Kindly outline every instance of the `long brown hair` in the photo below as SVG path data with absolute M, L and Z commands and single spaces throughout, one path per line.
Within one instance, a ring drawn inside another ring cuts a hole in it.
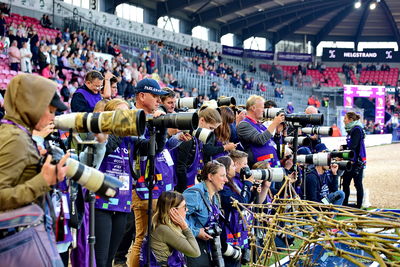
M 153 225 L 153 229 L 156 229 L 159 225 L 163 224 L 168 226 L 177 232 L 181 234 L 180 228 L 173 223 L 170 217 L 169 213 L 172 208 L 177 208 L 184 200 L 183 194 L 173 191 L 164 191 L 158 199 L 156 209 L 154 214 L 152 218 Z
M 352 120 L 353 121 L 359 120 L 361 118 L 360 115 L 359 115 L 354 112 L 347 112 L 345 116 L 347 116 L 347 118 Z
M 206 181 L 208 178 L 208 174 L 216 174 L 221 167 L 225 167 L 223 164 L 214 160 L 206 163 L 202 171 L 201 176 L 201 181 Z
M 214 124 L 221 123 L 222 121 L 222 119 L 220 113 L 215 109 L 209 107 L 199 111 L 199 118 L 203 118 L 206 123 Z
M 216 159 L 216 160 L 224 165 L 227 171 L 229 170 L 230 166 L 233 162 L 232 158 L 231 158 L 228 156 L 223 156 Z M 229 187 L 236 193 L 240 195 L 241 192 L 237 190 L 237 188 L 234 184 L 233 178 L 227 176 L 228 180 L 229 181 L 225 184 Z
M 230 124 L 232 124 L 235 120 L 235 115 L 233 111 L 230 107 L 226 106 L 223 106 L 218 109 L 220 109 L 220 113 L 222 120 L 222 124 L 217 128 L 214 131 L 218 141 L 225 143 L 229 142 L 231 134 Z

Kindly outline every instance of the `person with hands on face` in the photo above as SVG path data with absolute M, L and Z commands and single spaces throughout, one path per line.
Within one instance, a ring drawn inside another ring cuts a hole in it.
M 249 156 L 249 164 L 252 165 L 256 162 L 266 160 L 269 162 L 271 167 L 279 166 L 280 165 L 274 142 L 272 139 L 272 135 L 277 127 L 285 120 L 284 114 L 278 114 L 273 120 L 269 127 L 264 126 L 260 121 L 263 117 L 264 109 L 264 97 L 253 95 L 248 98 L 246 105 L 247 114 L 244 120 L 239 123 L 237 127 L 237 133 L 245 152 L 247 152 Z
M 163 192 L 158 200 L 157 205 L 153 218 L 153 230 L 151 234 L 151 248 L 159 265 L 164 266 L 172 266 L 168 264 L 174 262 L 174 266 L 184 266 L 185 262 L 183 255 L 195 258 L 200 256 L 200 249 L 194 236 L 186 221 L 186 211 L 187 209 L 185 200 L 182 194 L 172 191 L 167 192 Z
M 192 187 L 185 190 L 183 194 L 185 198 L 188 209 L 186 216 L 189 226 L 195 236 L 200 248 L 201 254 L 198 258 L 187 257 L 187 267 L 207 267 L 212 266 L 210 258 L 211 253 L 210 248 L 211 246 L 210 241 L 213 237 L 207 233 L 205 229 L 211 225 L 219 222 L 220 212 L 220 201 L 218 195 L 219 191 L 223 190 L 225 184 L 228 180 L 226 174 L 226 170 L 224 165 L 214 160 L 207 163 L 204 167 L 201 176 L 201 183 L 197 184 Z

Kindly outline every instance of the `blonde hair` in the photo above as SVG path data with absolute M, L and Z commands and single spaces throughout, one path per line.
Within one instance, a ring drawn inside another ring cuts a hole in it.
M 247 110 L 251 109 L 249 108 L 256 104 L 256 102 L 260 100 L 260 102 L 261 100 L 264 104 L 265 100 L 262 96 L 256 95 L 251 95 L 248 99 L 246 103 L 246 110 Z
M 204 109 L 199 111 L 199 118 L 203 118 L 206 123 L 210 123 L 213 124 L 219 123 L 218 124 L 222 122 L 222 119 L 220 114 L 219 111 L 213 108 L 206 108 Z
M 107 99 L 103 99 L 99 101 L 98 101 L 95 106 L 93 112 L 101 112 L 105 110 L 105 108 L 106 104 L 110 101 Z
M 157 200 L 157 204 L 155 212 L 152 218 L 153 226 L 153 230 L 157 228 L 161 224 L 169 226 L 173 230 L 181 235 L 183 235 L 179 227 L 173 223 L 170 217 L 170 210 L 173 208 L 177 208 L 184 200 L 183 194 L 173 191 L 164 191 Z
M 233 150 L 229 153 L 229 157 L 235 162 L 236 162 L 241 159 L 244 158 L 248 158 L 248 154 L 245 152 L 238 150 Z
M 252 167 L 252 169 L 269 169 L 271 168 L 269 162 L 267 161 L 261 161 L 254 163 L 254 165 Z
M 116 110 L 119 105 L 124 104 L 129 108 L 129 104 L 124 100 L 122 99 L 116 98 L 107 102 L 104 108 L 104 111 L 112 111 Z

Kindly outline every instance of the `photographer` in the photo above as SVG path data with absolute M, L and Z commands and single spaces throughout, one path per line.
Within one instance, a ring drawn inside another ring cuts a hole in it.
M 311 143 L 309 147 L 312 152 L 315 152 L 315 147 L 319 144 L 321 143 L 321 139 L 319 135 L 315 134 L 310 134 L 309 136 L 311 140 Z M 308 106 L 305 111 L 305 114 L 317 114 L 319 113 L 317 108 L 313 106 Z
M 239 123 L 237 127 L 237 132 L 242 145 L 243 145 L 244 149 L 249 155 L 249 164 L 252 165 L 256 162 L 266 160 L 270 163 L 271 167 L 279 166 L 279 161 L 275 147 L 275 144 L 272 139 L 272 135 L 278 125 L 283 122 L 285 118 L 284 114 L 278 114 L 267 129 L 260 121 L 263 117 L 264 109 L 264 98 L 256 95 L 251 95 L 247 101 L 246 104 L 247 115 L 244 120 Z
M 338 164 L 333 164 L 330 166 L 313 166 L 309 168 L 306 174 L 305 184 L 306 196 L 306 200 L 317 202 L 321 202 L 325 204 L 330 203 L 336 205 L 342 205 L 344 198 L 344 194 L 342 190 L 338 190 L 338 177 L 337 173 L 338 169 Z
M 177 162 L 176 166 L 177 184 L 175 190 L 179 192 L 183 192 L 187 188 L 194 185 L 196 180 L 197 175 L 200 174 L 202 169 L 204 165 L 203 161 L 204 159 L 204 149 L 205 144 L 200 140 L 196 137 L 192 137 L 191 140 L 181 143 L 178 148 Z M 199 121 L 198 128 L 211 130 L 212 131 L 219 127 L 222 121 L 220 113 L 216 109 L 210 108 L 206 108 L 199 112 Z
M 146 169 L 149 163 L 147 159 L 149 149 L 142 148 L 139 153 L 134 165 L 137 179 L 135 189 L 132 193 L 132 207 L 134 211 L 136 232 L 135 240 L 131 247 L 131 254 L 129 260 L 130 266 L 138 266 L 139 262 L 140 250 L 143 239 L 147 231 L 148 223 L 148 213 L 149 191 L 145 181 L 148 178 Z M 158 198 L 163 191 L 169 191 L 173 189 L 174 163 L 168 150 L 164 149 L 166 140 L 166 129 L 156 129 L 155 137 L 156 141 L 155 170 L 154 174 L 157 179 L 153 192 L 152 209 L 155 210 Z M 161 102 L 160 96 L 167 94 L 159 85 L 155 80 L 146 78 L 137 83 L 136 94 L 136 100 L 135 107 L 138 109 L 143 109 L 146 115 L 151 115 L 155 118 L 166 114 L 158 109 Z M 151 124 L 148 123 L 144 136 L 148 141 L 150 138 Z
M 71 112 L 93 112 L 94 106 L 95 108 L 96 103 L 102 99 L 101 91 L 103 88 L 103 82 L 104 78 L 102 74 L 98 71 L 89 71 L 85 77 L 85 81 L 84 85 L 76 90 L 72 97 L 71 104 Z M 112 94 L 107 94 L 110 95 Z
M 363 129 L 364 127 L 360 121 L 360 116 L 353 112 L 347 112 L 344 118 L 345 128 L 348 134 L 346 139 L 347 145 L 347 149 L 353 150 L 355 154 L 354 158 L 352 159 L 353 165 L 351 171 L 345 171 L 343 175 L 343 190 L 345 193 L 345 198 L 343 204 L 348 206 L 348 200 L 350 193 L 350 184 L 352 179 L 354 179 L 354 184 L 357 191 L 357 202 L 356 207 L 361 209 L 364 195 L 363 186 L 362 180 L 363 180 L 364 169 L 366 164 L 366 151 L 364 142 L 365 134 Z
M 222 156 L 228 155 L 229 151 L 236 149 L 237 144 L 230 142 L 231 134 L 231 129 L 230 125 L 235 121 L 235 115 L 232 109 L 226 106 L 223 106 L 219 108 L 222 120 L 222 124 L 214 131 L 216 139 L 213 147 L 209 147 L 205 146 L 205 153 L 211 151 L 211 160 L 218 158 Z
M 225 165 L 227 172 L 228 181 L 225 185 L 223 190 L 220 193 L 222 206 L 226 220 L 224 230 L 224 240 L 226 237 L 226 242 L 231 246 L 237 246 L 237 249 L 249 249 L 248 234 L 248 230 L 246 229 L 246 225 L 236 208 L 232 207 L 232 199 L 236 199 L 241 203 L 250 203 L 252 199 L 252 194 L 251 190 L 253 186 L 254 180 L 252 176 L 248 178 L 244 177 L 240 177 L 240 172 L 242 168 L 247 166 L 247 155 L 245 152 L 233 150 L 230 154 L 230 157 L 224 156 L 217 159 L 217 161 Z M 234 258 L 233 255 L 225 255 L 228 253 L 224 253 L 225 266 L 240 266 L 240 258 Z
M 56 96 L 57 84 L 40 76 L 25 74 L 20 74 L 12 79 L 6 92 L 4 106 L 6 114 L 0 125 L 0 208 L 1 212 L 9 211 L 16 212 L 23 207 L 35 207 L 31 203 L 38 203 L 45 211 L 49 211 L 49 207 L 43 199 L 51 186 L 64 179 L 67 167 L 64 166 L 69 154 L 65 155 L 56 166 L 51 164 L 52 156 L 48 155 L 42 167 L 38 167 L 40 157 L 38 149 L 31 136 L 33 129 L 40 131 L 53 120 L 57 109 L 66 111 L 67 107 Z M 12 244 L 12 239 L 6 237 L 13 235 L 21 235 L 29 229 L 36 229 L 34 224 L 27 227 L 16 227 L 0 230 L 0 251 L 7 246 L 14 245 L 14 250 L 3 251 L 2 258 L 8 258 L 10 266 L 42 266 L 46 265 L 61 266 L 58 254 L 54 255 L 55 243 L 54 236 L 51 230 L 45 235 L 49 242 L 45 252 L 41 254 L 33 253 L 36 249 L 40 251 L 43 247 L 38 248 L 35 239 L 23 245 L 29 249 L 21 250 L 21 246 L 16 243 Z M 52 224 L 46 215 L 46 229 L 50 229 Z M 15 249 L 20 250 L 21 254 L 15 254 Z M 8 213 L 2 213 L 3 219 Z
M 210 258 L 211 254 L 219 253 L 211 250 L 211 242 L 219 239 L 218 229 L 220 210 L 220 201 L 218 197 L 218 192 L 222 190 L 227 181 L 225 165 L 212 160 L 205 165 L 202 171 L 201 180 L 202 182 L 186 190 L 183 194 L 187 202 L 187 206 L 188 210 L 186 216 L 189 226 L 197 240 L 201 253 L 200 257 L 196 258 L 187 257 L 187 263 L 188 267 L 205 267 L 214 266 Z M 213 261 L 222 259 L 215 259 L 214 257 Z

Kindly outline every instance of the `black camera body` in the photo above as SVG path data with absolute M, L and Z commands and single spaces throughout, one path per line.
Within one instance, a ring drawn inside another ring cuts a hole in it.
M 222 234 L 222 229 L 219 225 L 218 223 L 211 223 L 209 227 L 204 229 L 206 233 L 214 238 L 215 237 L 220 236 L 221 232 Z
M 222 234 L 222 229 L 217 222 L 212 222 L 209 226 L 208 228 L 205 228 L 205 232 L 214 238 L 211 241 L 211 255 L 213 266 L 220 267 L 224 267 L 225 265 L 222 253 L 222 247 L 220 237 L 221 232 Z

